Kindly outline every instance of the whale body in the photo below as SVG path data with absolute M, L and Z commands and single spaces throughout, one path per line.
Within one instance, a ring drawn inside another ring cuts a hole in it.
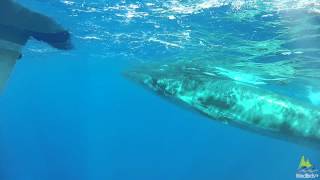
M 170 99 L 184 104 L 198 111 L 212 119 L 261 134 L 302 144 L 318 148 L 320 147 L 320 110 L 316 107 L 273 92 L 259 87 L 229 79 L 213 75 L 207 72 L 195 71 L 182 61 L 176 63 L 155 65 L 151 64 L 135 68 L 125 73 L 126 76 L 154 91 L 161 96 L 164 96 Z

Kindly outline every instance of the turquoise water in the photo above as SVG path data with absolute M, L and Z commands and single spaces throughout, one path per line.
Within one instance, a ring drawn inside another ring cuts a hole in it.
M 88 1 L 66 1 L 18 0 L 27 7 L 50 16 L 72 32 L 75 49 L 71 51 L 58 51 L 45 44 L 32 40 L 23 48 L 23 57 L 17 64 L 4 93 L 0 98 L 0 179 L 6 180 L 87 179 L 212 179 L 294 179 L 302 155 L 308 157 L 316 167 L 320 168 L 320 160 L 319 151 L 311 148 L 268 137 L 258 135 L 213 121 L 194 112 L 163 99 L 128 80 L 121 73 L 136 64 L 145 63 L 174 61 L 184 59 L 212 63 L 215 72 L 225 77 L 263 88 L 318 106 L 320 101 L 319 62 L 320 4 L 316 1 L 221 1 L 217 0 L 155 1 L 108 1 L 104 0 Z

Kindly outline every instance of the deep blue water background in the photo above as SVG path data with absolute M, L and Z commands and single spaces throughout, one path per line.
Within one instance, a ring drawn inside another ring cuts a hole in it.
M 115 180 L 133 179 L 146 180 L 154 179 L 171 180 L 181 179 L 185 180 L 238 179 L 254 180 L 287 179 L 295 179 L 295 174 L 301 155 L 307 156 L 320 169 L 320 157 L 317 151 L 291 143 L 254 134 L 215 122 L 182 107 L 177 106 L 138 86 L 123 77 L 122 72 L 136 60 L 131 53 L 136 53 L 139 58 L 151 55 L 155 58 L 167 55 L 177 50 L 151 44 L 137 50 L 130 49 L 131 45 L 121 43 L 117 45 L 106 38 L 103 42 L 92 40 L 85 43 L 79 36 L 89 30 L 90 25 L 79 26 L 76 22 L 94 18 L 91 14 L 70 18 L 65 18 L 66 7 L 62 4 L 54 1 L 26 1 L 19 1 L 31 8 L 50 15 L 73 32 L 74 36 L 75 50 L 68 52 L 56 51 L 44 44 L 32 40 L 24 50 L 24 57 L 16 66 L 5 92 L 0 98 L 0 180 L 83 180 L 87 179 L 94 180 L 110 179 Z M 130 30 L 130 28 L 118 30 L 116 24 L 109 22 L 100 26 L 109 26 L 108 32 Z M 45 49 L 39 52 L 31 49 Z

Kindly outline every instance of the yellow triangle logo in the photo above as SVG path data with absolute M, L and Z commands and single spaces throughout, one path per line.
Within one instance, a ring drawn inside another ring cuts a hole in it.
M 299 169 L 312 167 L 312 165 L 309 159 L 305 159 L 305 158 L 306 157 L 302 156 L 300 161 L 299 168 Z

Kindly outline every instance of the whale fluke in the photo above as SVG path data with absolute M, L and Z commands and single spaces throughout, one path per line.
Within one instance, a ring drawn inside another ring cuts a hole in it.
M 179 62 L 164 64 L 148 64 L 138 67 L 126 72 L 125 75 L 130 78 L 155 92 L 161 96 L 164 96 L 177 102 L 185 104 L 212 119 L 261 134 L 278 138 L 318 148 L 320 147 L 320 112 L 319 108 L 310 105 L 256 86 L 221 77 L 205 72 L 197 71 L 184 61 L 177 61 Z

